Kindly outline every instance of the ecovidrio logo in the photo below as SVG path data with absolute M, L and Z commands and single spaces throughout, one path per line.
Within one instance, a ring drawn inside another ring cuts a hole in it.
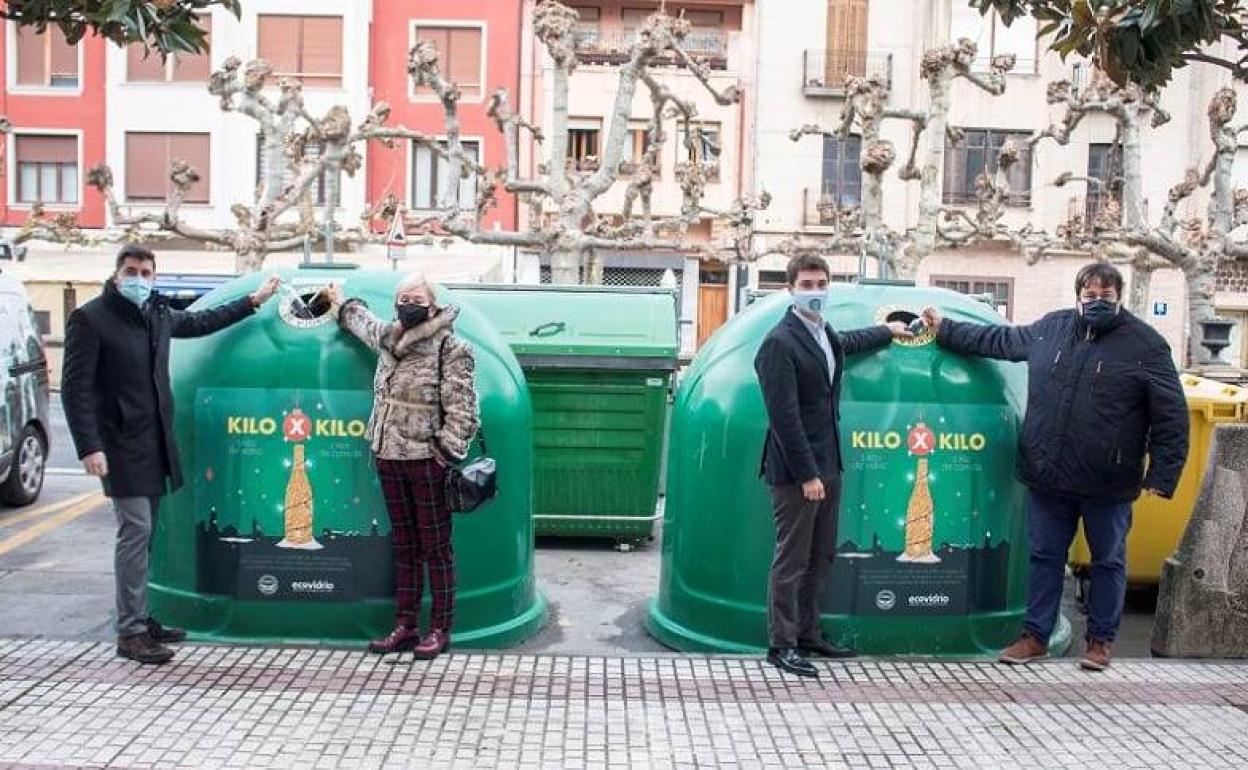
M 876 605 L 880 610 L 887 611 L 893 609 L 896 604 L 896 596 L 894 592 L 885 588 L 877 593 L 875 599 Z
M 273 596 L 278 592 L 280 585 L 279 581 L 274 575 L 268 574 L 262 574 L 257 581 L 257 590 L 263 596 Z

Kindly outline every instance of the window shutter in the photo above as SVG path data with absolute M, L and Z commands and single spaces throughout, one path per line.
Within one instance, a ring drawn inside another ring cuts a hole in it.
M 446 64 L 448 78 L 459 86 L 464 96 L 470 98 L 480 98 L 483 90 L 483 81 L 481 66 L 482 31 L 478 28 L 458 28 L 449 30 L 449 53 Z
M 302 19 L 303 28 L 302 32 L 301 71 L 306 75 L 302 79 L 305 86 L 331 88 L 339 88 L 342 82 L 342 17 L 306 17 Z
M 17 60 L 17 84 L 24 86 L 44 86 L 48 84 L 48 75 L 45 59 L 45 39 L 30 28 L 16 27 L 15 32 Z
M 77 137 L 68 136 L 23 135 L 15 138 L 16 150 L 18 162 L 61 163 L 77 163 Z

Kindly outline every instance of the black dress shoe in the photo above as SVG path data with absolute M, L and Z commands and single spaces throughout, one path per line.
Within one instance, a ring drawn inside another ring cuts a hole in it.
M 837 646 L 822 638 L 817 640 L 803 640 L 798 642 L 798 650 L 802 653 L 826 658 L 839 659 L 852 658 L 856 656 L 856 652 L 850 648 Z
M 152 617 L 148 617 L 145 621 L 148 635 L 156 642 L 162 644 L 178 643 L 184 641 L 187 635 L 185 630 L 171 627 L 164 626 Z
M 781 670 L 798 676 L 816 678 L 818 677 L 818 671 L 811 663 L 801 656 L 795 648 L 771 648 L 768 653 L 767 660 Z

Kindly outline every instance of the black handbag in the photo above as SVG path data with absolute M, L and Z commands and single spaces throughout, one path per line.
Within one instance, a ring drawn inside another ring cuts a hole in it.
M 451 511 L 465 513 L 474 511 L 497 495 L 497 465 L 495 460 L 489 456 L 484 431 L 479 429 L 482 454 L 479 458 L 464 463 L 447 466 L 444 477 L 444 495 L 447 506 Z M 446 341 L 449 336 L 444 337 L 439 347 L 438 367 L 439 371 L 439 391 L 443 373 L 442 366 Z
M 485 454 L 461 466 L 448 466 L 444 477 L 445 497 L 448 507 L 451 511 L 465 513 L 474 511 L 497 495 L 497 484 L 496 461 Z M 482 451 L 487 453 L 484 437 L 482 433 Z

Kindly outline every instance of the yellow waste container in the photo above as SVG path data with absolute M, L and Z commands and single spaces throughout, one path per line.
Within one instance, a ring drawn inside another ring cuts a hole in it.
M 1205 472 L 1214 426 L 1219 423 L 1243 421 L 1248 415 L 1248 389 L 1183 373 L 1181 379 L 1190 412 L 1190 446 L 1187 460 L 1174 496 L 1169 500 L 1143 494 L 1133 506 L 1133 523 L 1127 538 L 1127 577 L 1129 585 L 1154 586 L 1159 583 L 1163 562 L 1174 553 L 1185 529 Z M 1081 525 L 1070 553 L 1070 563 L 1077 577 L 1086 580 L 1092 559 Z

